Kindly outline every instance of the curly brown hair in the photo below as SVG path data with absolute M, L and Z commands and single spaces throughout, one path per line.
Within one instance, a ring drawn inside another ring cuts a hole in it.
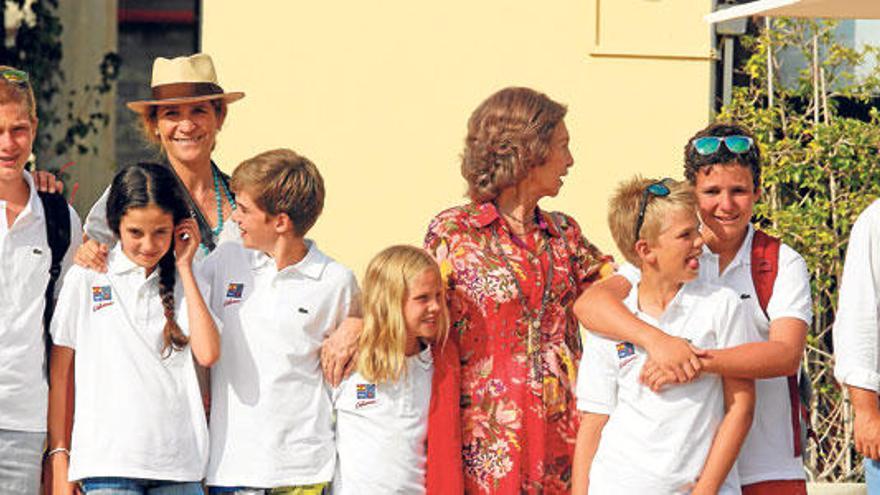
M 544 94 L 525 87 L 509 87 L 496 92 L 478 106 L 469 119 L 464 151 L 462 155 L 461 172 L 468 185 L 468 195 L 473 202 L 481 203 L 493 200 L 505 189 L 518 183 L 525 177 L 529 170 L 544 163 L 547 159 L 552 132 L 565 116 L 568 108 Z

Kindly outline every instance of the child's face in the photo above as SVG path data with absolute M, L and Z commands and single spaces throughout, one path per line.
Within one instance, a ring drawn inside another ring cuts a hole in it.
M 437 334 L 442 310 L 444 304 L 441 280 L 436 270 L 426 269 L 417 276 L 409 280 L 404 302 L 403 313 L 408 335 L 433 340 Z
M 248 190 L 236 191 L 236 208 L 232 214 L 232 219 L 238 224 L 243 245 L 248 248 L 264 251 L 271 251 L 277 236 L 271 216 L 258 206 Z
M 699 230 L 699 222 L 695 213 L 687 209 L 681 208 L 673 210 L 664 218 L 661 231 L 654 242 L 650 242 L 650 253 L 654 258 L 658 270 L 663 278 L 671 282 L 682 283 L 695 279 L 699 272 L 699 257 L 701 253 L 703 242 Z
M 713 236 L 719 239 L 733 239 L 743 236 L 750 222 L 754 206 L 759 197 L 759 191 L 755 189 L 751 170 L 747 167 L 734 163 L 714 166 L 698 171 L 695 180 L 695 192 L 698 203 L 700 217 Z
M 31 153 L 33 143 L 36 133 L 36 123 L 31 121 L 25 105 L 15 102 L 11 102 L 0 105 L 0 180 L 21 180 L 22 170 Z
M 120 220 L 119 235 L 122 249 L 126 256 L 138 265 L 150 271 L 155 267 L 171 246 L 174 229 L 173 215 L 154 205 L 129 209 Z

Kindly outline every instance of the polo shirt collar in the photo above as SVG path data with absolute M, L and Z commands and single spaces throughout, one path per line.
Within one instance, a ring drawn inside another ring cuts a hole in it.
M 305 242 L 308 249 L 303 259 L 298 262 L 279 271 L 278 275 L 298 273 L 306 277 L 316 280 L 320 279 L 326 267 L 330 260 L 325 254 L 318 249 L 316 243 L 310 239 L 306 239 Z M 253 267 L 259 269 L 265 268 L 275 270 L 276 266 L 273 258 L 262 252 L 258 251 L 254 251 Z
M 417 353 L 408 358 L 411 359 L 418 365 L 425 370 L 431 369 L 433 363 L 432 344 L 428 344 L 422 349 Z
M 145 272 L 144 268 L 129 259 L 122 250 L 121 242 L 116 242 L 115 246 L 109 251 L 107 263 L 108 272 L 117 275 L 125 275 L 131 273 L 140 273 L 142 276 Z M 149 278 L 158 277 L 158 268 L 150 274 Z
M 484 228 L 497 221 L 506 228 L 506 223 L 500 215 L 494 202 L 489 201 L 479 204 L 474 204 L 467 210 L 470 214 L 472 224 L 478 228 Z M 561 234 L 549 213 L 545 212 L 536 206 L 538 217 L 538 229 L 546 231 L 551 237 L 560 237 Z
M 27 222 L 42 220 L 45 216 L 34 181 L 30 173 L 23 169 L 22 176 L 29 189 L 29 195 L 28 200 L 16 219 L 16 224 Z
M 638 285 L 632 287 L 624 302 L 625 306 L 634 313 L 644 314 L 650 318 L 659 322 L 675 317 L 676 314 L 683 313 L 687 313 L 692 306 L 700 301 L 694 299 L 692 292 L 692 285 L 700 283 L 698 278 L 684 284 L 669 303 L 660 317 L 656 318 L 640 310 L 638 303 Z
M 740 265 L 747 266 L 751 266 L 751 247 L 754 234 L 754 228 L 750 223 L 747 227 L 747 232 L 745 237 L 734 258 L 724 271 L 726 272 Z M 703 252 L 705 255 L 712 256 L 717 262 L 718 255 L 709 249 L 708 244 L 703 244 Z

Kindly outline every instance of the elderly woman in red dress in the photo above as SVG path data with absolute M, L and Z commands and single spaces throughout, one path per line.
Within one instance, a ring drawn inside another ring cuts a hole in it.
M 545 95 L 527 88 L 506 88 L 489 97 L 471 114 L 461 168 L 472 203 L 443 211 L 431 221 L 425 241 L 426 249 L 435 256 L 449 285 L 450 339 L 437 351 L 428 439 L 428 493 L 561 493 L 569 491 L 573 451 L 578 425 L 574 390 L 581 351 L 577 322 L 571 310 L 576 297 L 595 279 L 609 260 L 584 238 L 577 223 L 564 213 L 542 211 L 537 204 L 542 198 L 557 195 L 573 162 L 565 121 L 566 108 Z

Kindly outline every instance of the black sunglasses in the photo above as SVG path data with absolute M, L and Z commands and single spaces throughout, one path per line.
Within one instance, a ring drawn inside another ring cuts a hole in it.
M 640 235 L 640 231 L 643 225 L 648 201 L 650 197 L 667 197 L 670 193 L 670 189 L 665 183 L 673 179 L 665 178 L 659 181 L 649 184 L 644 190 L 640 201 L 638 217 L 635 226 L 635 240 L 638 240 Z

